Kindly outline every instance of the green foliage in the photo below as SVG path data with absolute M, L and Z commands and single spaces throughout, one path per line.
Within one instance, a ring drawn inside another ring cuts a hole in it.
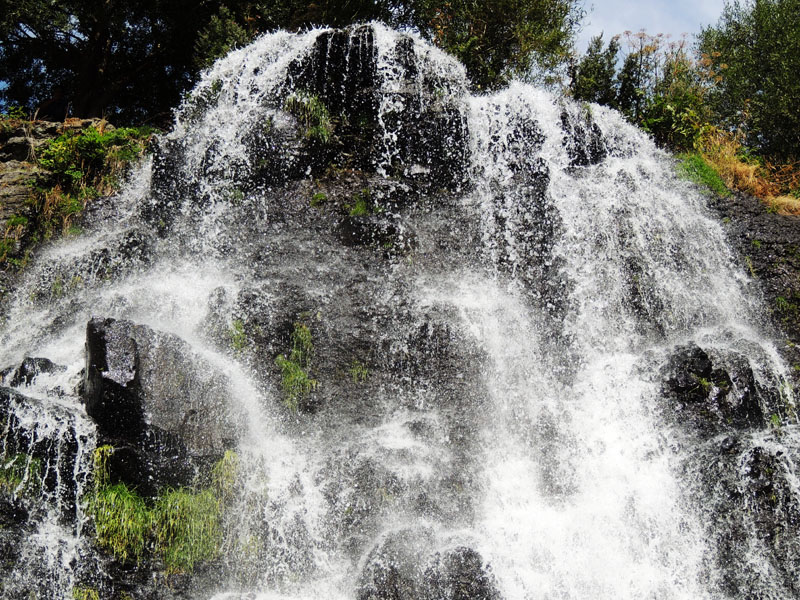
M 772 158 L 787 160 L 800 157 L 800 34 L 800 0 L 752 0 L 744 2 L 727 2 L 718 24 L 704 29 L 699 37 L 699 51 L 708 76 L 714 84 L 708 100 L 724 129 L 742 131 L 747 145 Z
M 230 450 L 226 450 L 222 458 L 213 467 L 211 473 L 211 485 L 217 498 L 224 504 L 228 503 L 233 497 L 235 485 L 239 474 L 240 463 L 238 454 Z
M 715 170 L 708 164 L 700 153 L 696 152 L 683 154 L 678 156 L 679 161 L 678 166 L 678 173 L 687 179 L 705 188 L 715 194 L 724 197 L 728 197 L 731 193 Z
M 41 488 L 42 478 L 42 464 L 41 459 L 21 452 L 10 456 L 0 455 L 0 493 L 4 492 L 15 495 L 26 496 L 35 496 Z
M 462 61 L 475 88 L 479 90 L 497 89 L 513 77 L 531 78 L 543 83 L 551 82 L 568 62 L 573 41 L 583 14 L 580 3 L 575 0 L 487 0 L 481 3 L 470 0 L 452 0 L 446 3 L 435 0 L 416 0 L 410 3 L 411 21 L 427 38 Z
M 74 115 L 84 117 L 108 115 L 118 122 L 142 122 L 149 117 L 163 115 L 163 121 L 169 121 L 169 109 L 177 103 L 180 93 L 191 81 L 193 62 L 193 45 L 198 32 L 217 10 L 219 3 L 199 3 L 188 0 L 120 2 L 87 2 L 83 0 L 18 0 L 3 3 L 0 15 L 0 79 L 8 84 L 0 93 L 0 103 L 15 103 L 32 110 L 38 108 L 38 117 L 63 120 L 71 107 Z
M 240 353 L 244 351 L 248 344 L 248 337 L 244 326 L 244 322 L 240 319 L 235 319 L 232 323 L 228 334 L 230 341 L 231 347 L 236 353 Z
M 73 588 L 72 595 L 73 600 L 99 600 L 99 592 L 95 588 L 82 586 L 77 586 Z
M 0 121 L 18 121 L 27 119 L 27 111 L 23 108 L 18 105 L 11 105 L 6 111 L 0 114 Z
M 92 126 L 84 129 L 69 131 L 46 143 L 39 152 L 39 164 L 49 172 L 39 177 L 35 185 L 34 203 L 37 234 L 46 239 L 58 232 L 66 233 L 71 227 L 71 220 L 82 211 L 88 201 L 103 193 L 111 193 L 118 185 L 120 176 L 130 165 L 141 157 L 154 130 L 150 128 L 122 128 L 103 132 Z
M 196 491 L 181 488 L 168 491 L 157 499 L 152 515 L 156 551 L 162 559 L 169 573 L 191 572 L 197 562 L 214 558 L 218 553 L 222 538 L 220 523 L 220 502 L 211 489 Z
M 110 483 L 107 462 L 114 449 L 109 446 L 102 446 L 95 451 L 94 492 L 88 503 L 89 512 L 94 518 L 97 543 L 123 562 L 134 560 L 138 562 L 146 556 L 155 555 L 161 559 L 168 573 L 189 572 L 201 561 L 213 559 L 218 555 L 222 540 L 221 520 L 223 507 L 231 498 L 238 473 L 238 456 L 229 450 L 211 469 L 211 485 L 200 489 L 181 488 L 167 491 L 155 498 L 152 505 L 124 483 Z
M 281 370 L 282 388 L 284 395 L 284 401 L 287 407 L 293 412 L 297 412 L 301 400 L 307 397 L 318 386 L 318 382 L 310 376 L 311 363 L 313 352 L 312 336 L 309 328 L 305 324 L 295 323 L 292 338 L 292 349 L 288 358 L 280 354 L 276 359 L 276 364 Z
M 327 108 L 318 96 L 301 93 L 293 93 L 286 100 L 284 106 L 285 110 L 296 117 L 306 129 L 305 136 L 310 139 L 324 143 L 328 143 L 333 135 L 334 126 Z
M 349 370 L 350 375 L 354 384 L 365 383 L 369 375 L 368 368 L 364 364 L 357 360 L 354 360 L 351 364 Z
M 350 216 L 368 216 L 379 210 L 372 198 L 372 195 L 369 188 L 364 188 L 352 196 L 353 203 L 346 205 Z
M 215 60 L 229 53 L 232 49 L 246 45 L 252 40 L 253 34 L 238 23 L 235 16 L 227 6 L 222 5 L 217 13 L 211 17 L 210 21 L 199 33 L 194 45 L 195 55 L 195 64 L 203 69 L 212 65 Z
M 620 48 L 617 35 L 610 40 L 607 48 L 603 49 L 602 34 L 591 39 L 585 55 L 580 60 L 575 68 L 570 86 L 570 91 L 575 99 L 611 106 L 615 104 L 617 94 L 615 78 L 617 56 Z
M 318 192 L 314 193 L 309 204 L 313 207 L 318 207 L 327 202 L 328 198 L 324 192 Z
M 116 557 L 124 562 L 131 560 L 139 562 L 146 551 L 153 524 L 151 511 L 142 497 L 122 483 L 111 485 L 102 485 L 96 489 L 90 506 L 91 512 L 94 518 L 96 538 L 99 545 L 112 552 Z

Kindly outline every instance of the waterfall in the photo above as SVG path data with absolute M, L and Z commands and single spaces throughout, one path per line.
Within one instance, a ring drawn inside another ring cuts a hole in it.
M 800 489 L 796 471 L 800 434 L 787 368 L 779 355 L 756 288 L 696 187 L 674 175 L 673 159 L 611 109 L 574 103 L 518 81 L 492 95 L 470 95 L 463 66 L 414 35 L 367 23 L 350 29 L 268 34 L 213 64 L 176 112 L 175 123 L 119 194 L 92 207 L 82 236 L 47 245 L 26 272 L 7 304 L 3 327 L 0 452 L 0 515 L 20 515 L 0 541 L 5 560 L 0 598 L 170 598 L 505 599 L 785 599 L 800 594 Z M 213 549 L 176 568 L 152 532 L 135 560 L 101 540 L 92 499 L 105 479 L 130 485 L 152 512 L 169 493 L 216 493 Z M 223 486 L 216 479 L 222 464 L 232 465 Z

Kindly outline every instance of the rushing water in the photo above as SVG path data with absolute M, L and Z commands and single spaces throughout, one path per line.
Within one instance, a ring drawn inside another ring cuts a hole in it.
M 60 488 L 83 497 L 96 436 L 79 396 L 87 321 L 93 317 L 127 319 L 179 337 L 227 382 L 226 402 L 243 418 L 236 449 L 241 461 L 237 497 L 226 515 L 222 566 L 187 595 L 199 598 L 391 598 L 618 599 L 789 598 L 798 592 L 796 531 L 769 536 L 751 476 L 760 455 L 783 476 L 772 506 L 778 523 L 792 523 L 798 502 L 796 418 L 784 368 L 763 321 L 757 294 L 696 189 L 673 175 L 670 158 L 611 109 L 569 103 L 523 83 L 489 96 L 469 96 L 462 66 L 419 39 L 374 25 L 331 36 L 331 31 L 268 35 L 214 64 L 177 114 L 174 129 L 113 202 L 98 208 L 83 236 L 51 245 L 30 268 L 10 305 L 3 333 L 2 365 L 17 365 L 26 356 L 46 357 L 66 368 L 18 389 L 48 409 L 18 405 L 15 425 L 72 453 L 73 486 L 55 482 L 30 521 L 36 526 L 0 595 L 14 599 L 23 588 L 40 597 L 67 598 L 92 569 L 107 575 L 100 597 L 116 597 L 108 559 L 91 547 L 92 527 L 81 502 L 58 500 Z M 734 393 L 756 390 L 764 422 L 698 433 L 665 397 L 664 379 L 677 347 L 698 344 L 719 367 L 735 363 L 753 378 L 749 388 L 732 374 Z M 287 350 L 268 336 L 301 318 L 310 322 L 316 351 L 314 410 L 291 413 L 283 403 L 274 357 Z M 339 149 L 320 166 L 297 118 L 284 109 L 289 96 L 313 92 L 326 102 L 341 132 L 367 118 L 370 127 L 352 136 L 363 147 Z M 363 222 L 390 222 L 392 235 L 378 243 L 342 242 L 341 227 L 361 223 L 344 205 L 365 187 L 385 204 Z M 211 325 L 244 326 L 251 342 L 236 350 Z M 369 369 L 362 382 L 347 370 L 357 360 Z M 312 208 L 308 200 L 323 189 L 328 203 Z

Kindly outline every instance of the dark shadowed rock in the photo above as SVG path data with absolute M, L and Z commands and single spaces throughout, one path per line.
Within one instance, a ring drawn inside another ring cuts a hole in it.
M 433 534 L 429 529 L 402 529 L 385 536 L 370 552 L 364 566 L 357 600 L 501 600 L 494 578 L 479 553 L 472 549 L 464 546 L 442 551 L 432 552 Z
M 26 357 L 18 367 L 7 369 L 0 373 L 3 383 L 13 387 L 18 387 L 24 385 L 29 385 L 34 381 L 36 377 L 42 374 L 52 374 L 65 371 L 66 367 L 54 363 L 46 358 L 38 358 Z
M 380 541 L 369 554 L 363 569 L 357 596 L 358 600 L 415 600 L 423 598 L 421 586 L 423 577 L 424 558 L 428 551 L 428 547 L 432 539 L 432 533 L 425 529 L 404 529 L 389 534 Z
M 237 437 L 237 422 L 228 401 L 227 379 L 194 353 L 184 341 L 173 335 L 155 331 L 148 327 L 114 319 L 92 319 L 87 326 L 87 357 L 84 385 L 84 400 L 87 412 L 97 423 L 101 441 L 119 448 L 109 463 L 112 476 L 141 486 L 144 491 L 167 485 L 187 485 L 191 483 L 198 468 L 217 460 L 226 449 L 235 445 Z
M 564 144 L 570 159 L 570 165 L 574 167 L 583 167 L 597 164 L 607 157 L 608 152 L 603 139 L 603 134 L 597 124 L 593 121 L 589 107 L 582 107 L 581 111 L 571 106 L 572 110 L 563 110 L 561 117 L 562 127 L 565 133 Z
M 662 372 L 662 392 L 684 416 L 690 416 L 689 423 L 701 429 L 736 428 L 758 427 L 766 422 L 762 405 L 770 405 L 774 403 L 775 390 L 764 389 L 758 385 L 749 361 L 743 356 L 733 352 L 720 353 L 713 360 L 706 351 L 695 344 L 677 347 Z
M 481 555 L 471 548 L 461 546 L 454 549 L 435 554 L 425 571 L 424 576 L 425 583 L 423 596 L 423 600 L 499 600 L 500 595 L 496 587 L 494 577 L 484 564 Z
M 31 493 L 37 497 L 41 494 L 48 496 L 60 510 L 61 516 L 66 519 L 73 518 L 77 500 L 77 485 L 75 467 L 79 444 L 85 444 L 87 440 L 76 430 L 76 417 L 65 407 L 24 395 L 11 388 L 0 388 L 0 422 L 4 423 L 0 431 L 0 459 L 5 461 L 1 467 L 8 468 L 13 461 L 19 461 L 12 471 L 22 482 L 20 488 L 13 493 L 26 497 Z M 0 481 L 0 493 L 4 485 Z

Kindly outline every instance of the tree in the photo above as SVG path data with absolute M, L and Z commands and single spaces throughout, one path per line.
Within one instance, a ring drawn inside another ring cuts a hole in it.
M 503 85 L 512 77 L 536 77 L 546 83 L 548 76 L 568 63 L 578 25 L 583 15 L 577 0 L 451 0 L 444 2 L 437 0 L 414 0 L 411 5 L 410 23 L 417 27 L 423 35 L 462 61 L 475 88 L 479 90 L 495 89 Z
M 603 48 L 603 33 L 591 39 L 585 55 L 580 60 L 574 70 L 570 87 L 572 95 L 575 99 L 598 103 L 603 105 L 612 106 L 616 104 L 617 89 L 615 78 L 617 57 L 620 48 L 617 35 L 611 39 L 607 48 Z
M 71 106 L 72 113 L 83 116 L 121 115 L 124 120 L 142 120 L 175 104 L 192 76 L 192 48 L 196 32 L 211 16 L 205 4 L 181 0 L 132 0 L 128 2 L 109 0 L 0 0 L 0 79 L 8 84 L 2 92 L 2 101 L 40 109 L 40 114 L 62 119 Z
M 800 0 L 753 0 L 742 3 L 735 1 L 727 3 L 718 24 L 705 29 L 700 33 L 699 49 L 707 74 L 714 84 L 709 94 L 709 101 L 726 130 L 741 132 L 748 145 L 766 156 L 780 160 L 800 158 L 800 37 Z
M 383 20 L 398 26 L 413 27 L 464 62 L 477 90 L 497 88 L 513 76 L 531 77 L 536 73 L 551 74 L 566 64 L 581 13 L 577 0 L 331 0 L 239 0 L 194 2 L 181 0 L 0 0 L 0 81 L 7 85 L 0 89 L 0 105 L 17 104 L 39 110 L 39 115 L 62 119 L 69 112 L 83 117 L 108 115 L 118 121 L 142 121 L 160 114 L 164 123 L 168 121 L 169 112 L 196 77 L 198 70 L 233 48 L 248 43 L 256 34 L 281 28 L 295 30 L 317 25 L 339 27 L 362 21 Z

